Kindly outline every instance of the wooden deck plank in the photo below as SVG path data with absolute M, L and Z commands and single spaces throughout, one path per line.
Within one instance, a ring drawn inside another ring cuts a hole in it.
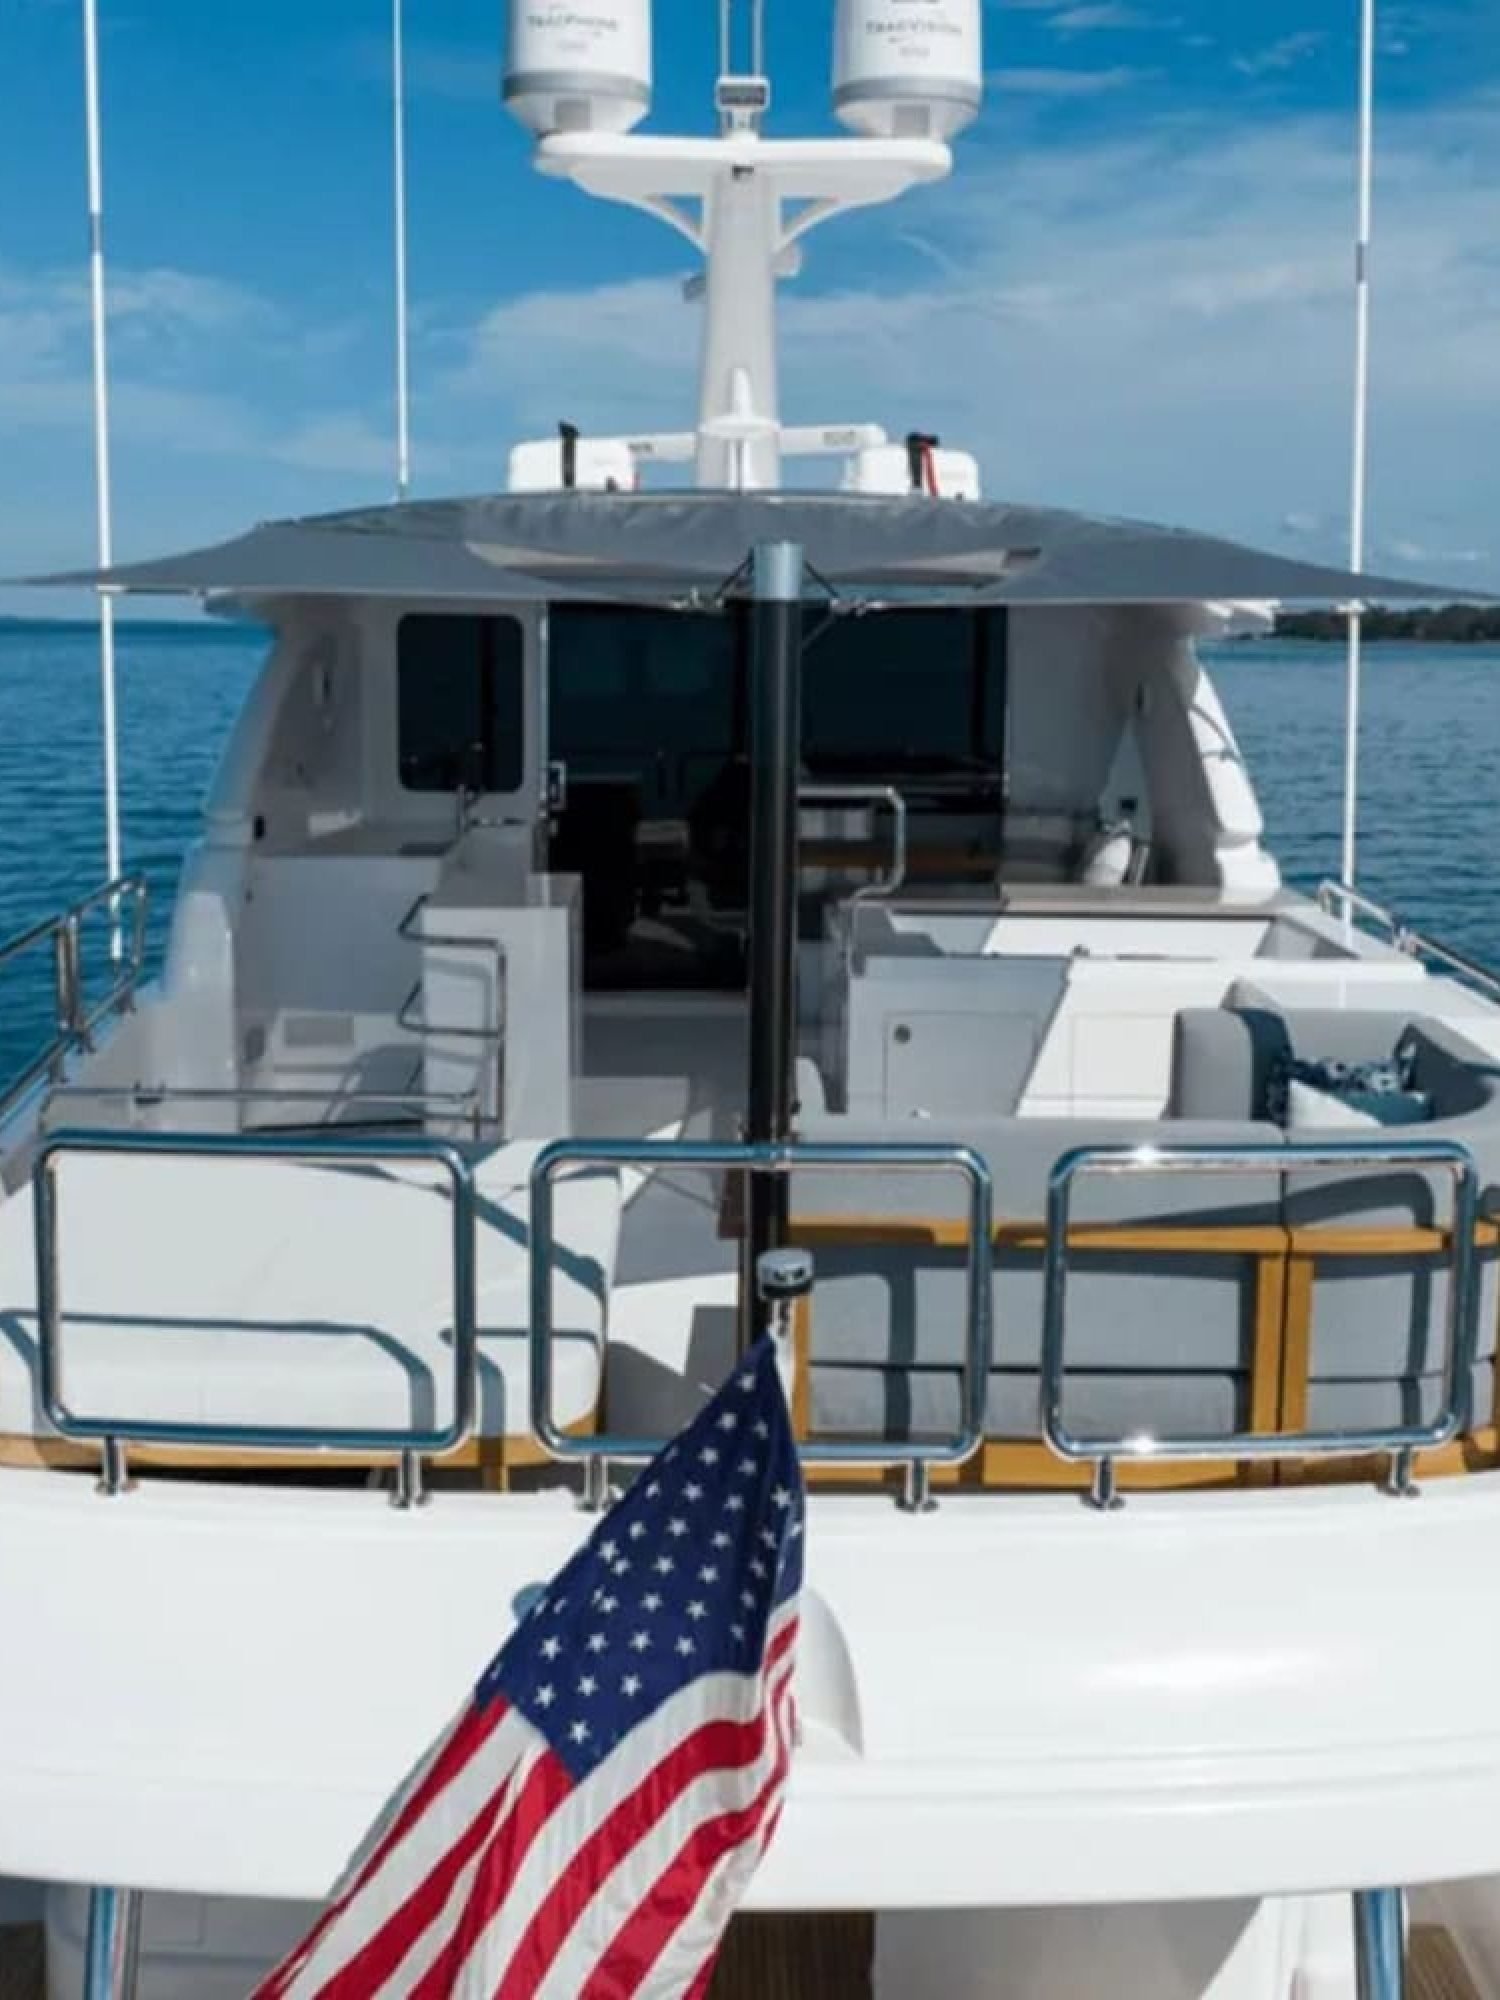
M 1408 1957 L 1408 1982 L 1412 2000 L 1481 2000 L 1481 1995 L 1449 1932 L 1437 1926 L 1414 1926 L 1410 1934 Z
M 736 1918 L 729 1931 L 710 1992 L 710 2000 L 872 2000 L 875 1920 L 867 1915 L 773 1915 Z

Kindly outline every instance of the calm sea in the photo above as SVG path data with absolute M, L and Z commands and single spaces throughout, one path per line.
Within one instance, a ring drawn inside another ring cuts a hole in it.
M 1500 959 L 1500 916 L 1488 843 L 1500 806 L 1500 650 L 1377 645 L 1370 654 L 1366 686 L 1362 880 L 1369 892 L 1482 958 Z M 0 940 L 104 879 L 96 638 L 86 629 L 0 625 Z M 176 876 L 226 736 L 264 656 L 265 636 L 246 627 L 121 628 L 119 690 L 125 856 L 152 883 L 152 953 L 160 954 Z M 1337 872 L 1342 779 L 1343 657 L 1337 646 L 1259 642 L 1222 649 L 1214 659 L 1215 674 L 1259 788 L 1272 841 L 1290 879 L 1305 885 Z M 43 954 L 0 971 L 0 1080 L 48 1033 L 51 973 Z

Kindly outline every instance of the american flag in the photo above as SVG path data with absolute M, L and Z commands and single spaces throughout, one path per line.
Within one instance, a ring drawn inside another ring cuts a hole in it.
M 252 2000 L 595 2000 L 695 2000 L 707 1992 L 722 1936 L 778 1820 L 794 1738 L 793 1686 L 805 1495 L 773 1342 L 763 1339 L 689 1427 L 641 1475 L 527 1613 L 459 1715 L 385 1809 L 312 1933 L 258 1989 Z

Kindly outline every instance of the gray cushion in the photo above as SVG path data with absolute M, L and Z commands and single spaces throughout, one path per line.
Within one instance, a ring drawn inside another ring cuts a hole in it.
M 1081 1437 L 1116 1437 L 1146 1428 L 1178 1434 L 1231 1435 L 1248 1423 L 1245 1379 L 1229 1374 L 1180 1375 L 1121 1372 L 1082 1372 L 1068 1379 L 1063 1413 L 1070 1428 Z M 959 1427 L 961 1378 L 957 1370 L 814 1366 L 811 1377 L 811 1420 L 814 1434 L 910 1439 L 952 1437 Z M 1038 1378 L 1034 1372 L 1006 1371 L 991 1375 L 986 1405 L 986 1433 L 995 1439 L 1034 1440 L 1040 1437 Z

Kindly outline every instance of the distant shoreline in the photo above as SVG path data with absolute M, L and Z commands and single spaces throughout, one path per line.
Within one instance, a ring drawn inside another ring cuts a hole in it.
M 1370 643 L 1394 642 L 1459 645 L 1500 645 L 1500 605 L 1451 604 L 1396 610 L 1373 607 L 1363 617 L 1363 636 Z M 229 640 L 265 637 L 269 628 L 250 619 L 199 616 L 178 618 L 121 617 L 116 624 L 121 636 L 199 642 L 210 636 Z M 1331 609 L 1278 612 L 1273 639 L 1343 644 L 1348 636 L 1347 613 Z M 0 634 L 89 635 L 97 630 L 97 621 L 86 618 L 33 618 L 0 614 Z M 1245 634 L 1236 643 L 1264 643 L 1263 635 Z
M 1370 642 L 1395 641 L 1467 645 L 1500 643 L 1500 607 L 1457 603 L 1440 606 L 1422 606 L 1400 611 L 1376 607 L 1366 612 L 1362 621 L 1364 638 Z M 1340 611 L 1314 610 L 1278 613 L 1275 638 L 1343 642 L 1348 634 L 1348 615 Z

